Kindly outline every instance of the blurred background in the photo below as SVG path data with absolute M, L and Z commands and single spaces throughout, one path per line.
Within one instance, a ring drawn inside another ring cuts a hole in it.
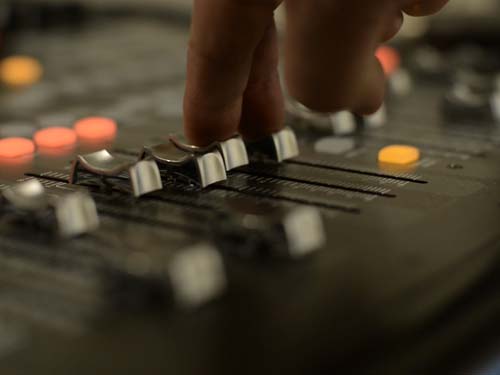
M 408 21 L 403 35 L 414 35 L 419 33 L 426 29 L 429 25 L 437 23 L 442 23 L 452 19 L 455 27 L 462 27 L 466 24 L 481 22 L 483 27 L 493 27 L 500 28 L 500 0 L 451 0 L 445 11 L 436 16 L 429 18 L 416 20 L 412 19 Z M 2 0 L 4 8 L 9 4 L 17 6 L 21 5 L 44 4 L 79 4 L 104 11 L 135 11 L 139 12 L 144 11 L 156 11 L 160 12 L 173 11 L 183 14 L 189 15 L 192 5 L 192 0 L 108 0 L 104 1 L 100 0 Z

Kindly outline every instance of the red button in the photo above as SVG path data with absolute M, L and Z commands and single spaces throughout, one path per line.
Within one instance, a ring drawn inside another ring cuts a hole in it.
M 67 148 L 74 147 L 77 141 L 77 137 L 75 132 L 71 129 L 60 127 L 51 127 L 39 131 L 35 133 L 34 138 L 36 145 L 40 148 Z
M 0 158 L 17 158 L 24 157 L 32 155 L 35 151 L 35 145 L 31 140 L 24 138 L 12 137 L 14 138 L 6 138 L 0 140 Z
M 398 51 L 392 47 L 388 46 L 383 46 L 378 48 L 376 52 L 376 56 L 380 62 L 385 72 L 386 76 L 390 76 L 396 72 L 400 67 L 401 63 L 401 59 L 400 55 Z
M 117 129 L 117 125 L 116 121 L 108 118 L 102 117 L 90 117 L 77 121 L 74 126 L 74 129 L 79 138 L 83 140 L 90 141 L 108 141 L 113 139 L 116 137 Z

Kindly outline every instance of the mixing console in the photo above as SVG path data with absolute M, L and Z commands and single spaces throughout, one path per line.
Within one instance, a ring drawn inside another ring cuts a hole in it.
M 26 30 L 10 34 L 2 50 L 0 105 L 0 374 L 108 373 L 134 369 L 148 374 L 293 373 L 418 374 L 451 373 L 495 345 L 495 321 L 500 311 L 498 260 L 500 249 L 500 54 L 487 46 L 426 41 L 383 48 L 378 54 L 388 76 L 389 95 L 384 109 L 364 119 L 345 112 L 322 116 L 290 102 L 286 129 L 254 144 L 237 137 L 201 149 L 186 144 L 181 135 L 185 53 L 187 27 L 150 20 L 105 17 L 87 20 L 88 25 L 73 29 Z

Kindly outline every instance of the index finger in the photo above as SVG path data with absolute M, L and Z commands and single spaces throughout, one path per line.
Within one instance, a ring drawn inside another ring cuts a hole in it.
M 236 134 L 240 119 L 243 96 L 251 70 L 253 54 L 273 19 L 273 13 L 281 0 L 195 0 L 188 56 L 187 81 L 184 103 L 184 120 L 186 136 L 196 144 L 208 143 L 214 139 L 223 140 Z
M 441 10 L 450 0 L 414 0 L 408 5 L 404 8 L 404 12 L 411 16 L 426 16 L 434 14 Z

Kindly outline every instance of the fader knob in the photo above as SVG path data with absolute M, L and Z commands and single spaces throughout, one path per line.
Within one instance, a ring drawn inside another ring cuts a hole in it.
M 203 155 L 212 152 L 217 151 L 222 155 L 227 172 L 243 166 L 248 165 L 249 161 L 246 147 L 241 136 L 236 135 L 224 141 L 216 142 L 204 147 L 200 147 L 188 144 L 182 136 L 171 136 L 170 140 L 178 149 L 197 155 Z
M 159 169 L 155 163 L 151 161 L 144 161 L 134 162 L 124 158 L 119 157 L 110 153 L 106 150 L 102 150 L 97 152 L 85 155 L 79 155 L 73 163 L 72 171 L 69 182 L 73 184 L 91 181 L 98 185 L 111 186 L 121 190 L 127 190 L 133 193 L 134 197 L 140 197 L 163 188 Z M 128 177 L 124 184 L 124 176 Z
M 466 72 L 461 72 L 456 75 L 453 85 L 445 96 L 443 104 L 444 115 L 451 120 L 456 121 L 500 121 L 500 105 L 499 101 L 500 91 L 500 85 L 495 85 L 495 79 L 487 75 L 483 75 L 470 71 Z
M 145 146 L 140 156 L 139 160 L 149 160 L 156 163 L 161 171 L 168 177 L 185 179 L 190 182 L 204 188 L 215 183 L 227 180 L 226 168 L 223 157 L 219 151 L 215 150 L 204 153 L 197 153 L 183 149 L 170 140 L 169 142 L 153 146 Z
M 233 252 L 237 249 L 239 256 L 252 256 L 259 255 L 292 259 L 300 259 L 321 249 L 326 241 L 325 231 L 322 217 L 318 209 L 310 206 L 298 206 L 285 209 L 263 203 L 255 204 L 255 202 L 235 199 L 228 202 L 229 209 L 224 218 L 222 224 L 218 223 L 216 231 L 223 231 L 219 234 L 222 242 L 221 247 Z
M 96 206 L 92 198 L 85 191 L 67 191 L 56 198 L 52 195 L 48 193 L 46 189 L 38 180 L 32 179 L 9 187 L 2 192 L 0 208 L 3 214 L 11 215 L 28 223 L 32 223 L 41 228 L 47 227 L 55 230 L 63 237 L 75 237 L 92 231 L 98 228 L 99 222 Z
M 297 139 L 294 132 L 291 128 L 287 127 L 282 130 L 271 135 L 259 141 L 247 142 L 246 144 L 249 155 L 254 158 L 264 158 L 276 161 L 277 162 L 281 162 L 298 156 L 300 152 Z

